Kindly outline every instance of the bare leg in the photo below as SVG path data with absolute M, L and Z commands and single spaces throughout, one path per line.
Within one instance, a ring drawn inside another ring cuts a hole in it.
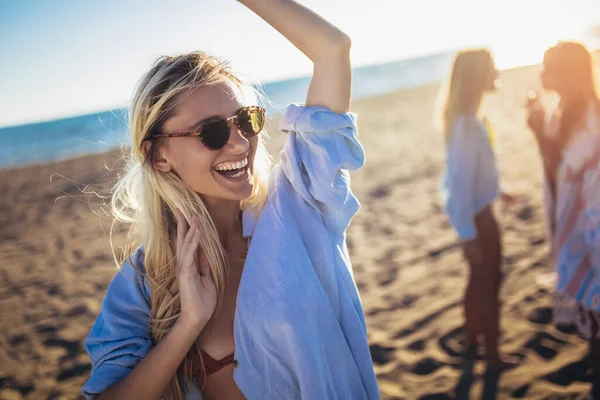
M 475 358 L 477 354 L 478 341 L 478 337 L 481 332 L 481 328 L 479 320 L 478 301 L 476 294 L 477 284 L 473 270 L 474 266 L 469 263 L 469 280 L 465 292 L 464 303 L 465 325 L 465 337 L 466 335 L 464 356 L 468 358 Z
M 517 361 L 500 355 L 498 342 L 500 322 L 499 293 L 502 277 L 501 271 L 502 253 L 500 234 L 499 230 L 491 210 L 487 210 L 480 216 L 479 221 L 480 228 L 484 249 L 485 261 L 482 265 L 478 280 L 479 280 L 481 312 L 480 317 L 483 327 L 483 333 L 485 341 L 487 369 L 490 372 L 498 372 L 513 367 Z
M 497 297 L 495 292 L 496 286 L 496 281 L 493 273 L 491 260 L 487 259 L 484 265 L 481 266 L 482 270 L 478 275 L 478 286 L 477 290 L 479 303 L 479 319 L 482 325 L 482 332 L 484 337 L 486 354 L 485 357 L 487 363 L 488 369 L 495 370 L 502 367 L 498 349 L 499 319 L 499 313 Z
M 483 252 L 480 236 L 463 245 L 462 249 L 464 258 L 468 265 L 469 269 L 468 281 L 465 290 L 463 305 L 465 321 L 464 325 L 465 335 L 465 347 L 462 354 L 467 358 L 475 358 L 477 354 L 478 342 L 478 337 L 482 332 L 482 328 L 480 318 L 480 308 L 478 292 L 478 276 L 480 268 L 478 260 L 478 257 L 473 257 L 473 249 L 478 254 Z

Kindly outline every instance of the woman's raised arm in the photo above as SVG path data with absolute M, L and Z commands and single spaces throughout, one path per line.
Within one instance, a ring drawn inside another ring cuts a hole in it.
M 337 113 L 347 112 L 350 108 L 351 88 L 350 38 L 343 32 L 310 10 L 292 0 L 238 0 L 254 12 L 284 36 L 313 62 L 314 67 L 312 79 L 306 101 L 306 106 L 321 106 Z

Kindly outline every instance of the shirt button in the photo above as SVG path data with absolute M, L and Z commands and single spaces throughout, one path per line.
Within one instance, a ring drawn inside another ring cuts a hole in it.
M 240 363 L 236 360 L 234 360 L 233 363 L 234 368 L 238 368 L 239 364 Z

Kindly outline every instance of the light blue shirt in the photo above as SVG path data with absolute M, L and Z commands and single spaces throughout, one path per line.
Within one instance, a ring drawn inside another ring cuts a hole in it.
M 451 223 L 462 241 L 474 239 L 477 235 L 474 218 L 477 213 L 493 202 L 499 193 L 498 174 L 494 155 L 487 130 L 484 124 L 474 116 L 459 116 L 446 145 L 446 169 L 443 181 L 443 201 L 445 211 L 449 217 Z
M 346 244 L 346 229 L 360 205 L 350 189 L 349 172 L 364 165 L 364 152 L 357 138 L 356 117 L 353 113 L 337 114 L 320 107 L 307 108 L 293 104 L 287 108 L 280 127 L 287 135 L 280 162 L 270 175 L 269 199 L 258 220 L 249 209 L 243 213 L 243 231 L 251 240 L 238 292 L 234 326 L 236 368 L 233 377 L 247 399 L 380 399 L 368 344 L 364 315 L 354 280 Z M 92 374 L 82 391 L 89 399 L 127 375 L 152 347 L 148 326 L 150 295 L 148 284 L 127 262 L 115 277 L 106 294 L 100 314 L 85 343 L 92 361 Z M 198 388 L 191 383 L 186 399 L 201 399 Z M 143 250 L 139 249 L 132 259 L 135 266 L 143 265 Z

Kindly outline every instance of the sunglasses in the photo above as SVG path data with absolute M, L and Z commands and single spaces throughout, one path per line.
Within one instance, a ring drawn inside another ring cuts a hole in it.
M 197 131 L 191 132 L 163 134 L 154 134 L 143 140 L 148 141 L 157 138 L 189 137 L 194 136 L 198 137 L 206 148 L 213 150 L 220 150 L 226 145 L 230 137 L 230 124 L 232 123 L 248 138 L 258 135 L 262 131 L 265 121 L 265 109 L 257 106 L 249 106 L 241 108 L 234 116 L 225 119 L 217 117 L 207 120 Z

